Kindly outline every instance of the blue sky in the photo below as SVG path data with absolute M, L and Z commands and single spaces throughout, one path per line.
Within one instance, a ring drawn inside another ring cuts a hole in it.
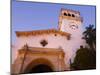
M 12 12 L 11 10 L 12 14 L 11 13 L 12 21 L 12 45 L 15 41 L 16 37 L 15 31 L 28 31 L 33 30 L 48 29 L 54 28 L 57 29 L 58 25 L 58 19 L 60 12 L 61 8 L 70 9 L 74 10 L 79 11 L 81 15 L 83 18 L 83 24 L 84 28 L 90 24 L 96 25 L 95 24 L 95 9 L 96 11 L 95 6 L 83 5 L 77 5 L 63 4 L 47 3 L 31 2 L 24 2 L 12 0 Z

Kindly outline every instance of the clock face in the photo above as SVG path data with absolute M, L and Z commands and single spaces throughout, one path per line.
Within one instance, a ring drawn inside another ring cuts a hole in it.
M 70 28 L 74 30 L 78 29 L 78 25 L 74 22 L 71 22 L 69 25 Z
M 78 26 L 79 22 L 78 24 L 75 20 L 75 22 L 73 21 L 68 21 L 64 20 L 62 26 L 62 27 L 64 30 L 64 31 L 77 30 L 79 27 L 78 28 L 79 24 Z
M 79 28 L 78 27 L 78 26 L 73 24 L 68 26 L 70 27 L 70 28 L 74 30 Z

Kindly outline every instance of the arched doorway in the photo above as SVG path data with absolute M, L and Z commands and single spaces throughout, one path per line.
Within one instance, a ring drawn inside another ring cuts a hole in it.
M 54 71 L 54 67 L 52 63 L 48 60 L 43 58 L 38 58 L 40 59 L 36 59 L 34 60 L 29 64 L 28 65 L 24 71 L 25 75 L 27 73 L 40 73 L 49 72 L 53 72 Z
M 28 73 L 40 73 L 49 72 L 53 72 L 52 68 L 49 66 L 44 64 L 40 64 L 36 66 L 31 69 L 30 70 Z

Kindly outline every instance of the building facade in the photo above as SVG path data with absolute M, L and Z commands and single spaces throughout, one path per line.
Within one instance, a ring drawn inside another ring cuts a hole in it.
M 59 18 L 59 28 L 57 29 L 38 30 L 30 31 L 16 31 L 17 40 L 15 41 L 17 42 L 16 46 L 16 50 L 18 50 L 17 57 L 12 67 L 12 73 L 29 73 L 36 72 L 41 68 L 45 67 L 46 71 L 47 69 L 49 70 L 44 72 L 59 71 L 65 71 L 70 70 L 70 60 L 74 58 L 76 50 L 81 47 L 79 46 L 82 45 L 85 43 L 83 39 L 82 38 L 82 24 L 83 20 L 80 15 L 80 12 L 68 9 L 61 9 L 61 12 Z M 41 71 L 39 72 L 43 72 L 45 71 Z

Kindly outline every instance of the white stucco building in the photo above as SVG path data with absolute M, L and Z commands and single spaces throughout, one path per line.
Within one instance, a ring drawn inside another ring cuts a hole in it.
M 70 63 L 69 65 L 70 59 L 73 59 L 75 55 L 76 50 L 81 47 L 80 46 L 80 45 L 84 45 L 85 43 L 85 42 L 82 38 L 82 31 L 83 33 L 82 27 L 83 29 L 82 24 L 83 20 L 81 16 L 80 17 L 80 12 L 68 9 L 61 9 L 61 12 L 59 16 L 59 20 L 58 29 L 51 29 L 41 30 L 25 31 L 16 31 L 17 40 L 15 41 L 17 42 L 16 45 L 16 50 L 18 50 L 22 49 L 25 44 L 26 44 L 31 48 L 32 46 L 33 51 L 35 50 L 39 50 L 37 49 L 38 47 L 40 52 L 41 52 L 43 48 L 43 51 L 48 50 L 48 49 L 52 51 L 55 50 L 55 52 L 58 48 L 58 50 L 62 50 L 64 53 L 64 59 L 63 63 L 64 62 L 66 66 L 66 70 L 65 68 L 58 70 L 58 69 L 53 71 L 57 71 L 70 70 Z M 18 61 L 20 55 L 18 57 L 17 55 L 16 61 L 15 59 L 14 65 L 16 65 L 18 66 L 19 63 L 18 63 L 17 59 Z M 49 59 L 50 57 L 52 60 L 56 60 L 56 57 L 55 59 L 50 55 Z M 16 71 L 15 72 L 17 73 L 20 72 L 16 70 L 20 69 L 18 68 L 14 70 Z M 31 61 L 29 62 L 23 62 L 26 63 L 30 63 Z M 52 63 L 57 63 L 57 61 L 56 61 Z M 34 57 L 30 58 L 33 60 Z M 40 56 L 42 57 L 42 55 L 40 55 Z M 46 56 L 43 56 L 45 58 Z M 35 55 L 38 56 L 39 56 L 39 55 Z M 19 55 L 20 53 L 19 51 Z M 45 55 L 45 53 L 43 54 Z M 17 63 L 15 62 L 17 61 Z

